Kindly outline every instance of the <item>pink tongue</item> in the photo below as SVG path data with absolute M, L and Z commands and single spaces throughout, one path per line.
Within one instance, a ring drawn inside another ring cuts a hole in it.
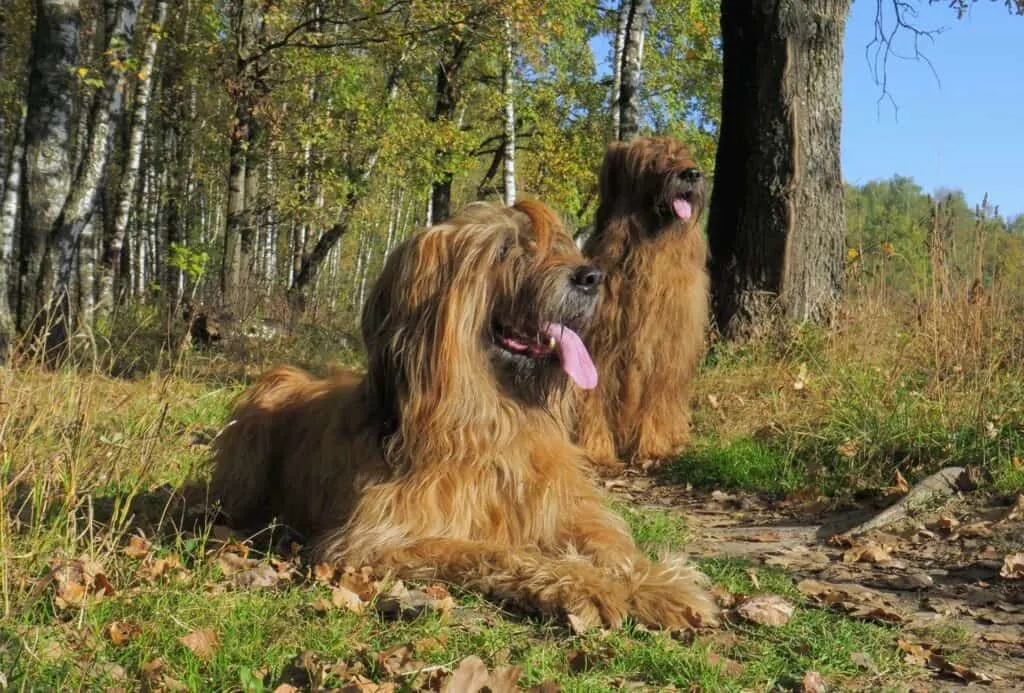
M 692 208 L 689 202 L 682 198 L 678 198 L 672 201 L 672 207 L 674 212 L 678 218 L 685 221 L 689 219 L 692 213 Z
M 544 329 L 547 335 L 554 339 L 562 367 L 566 374 L 575 381 L 578 386 L 584 389 L 592 389 L 597 386 L 598 376 L 596 368 L 587 349 L 579 335 L 569 328 L 559 324 L 547 324 Z

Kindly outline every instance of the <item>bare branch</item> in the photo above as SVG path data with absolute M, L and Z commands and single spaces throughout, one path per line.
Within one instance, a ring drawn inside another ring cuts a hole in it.
M 945 28 L 923 29 L 915 25 L 918 14 L 916 7 L 907 0 L 876 0 L 876 12 L 874 24 L 874 37 L 865 48 L 865 57 L 875 83 L 882 88 L 878 101 L 879 108 L 883 101 L 889 101 L 898 118 L 898 106 L 888 89 L 888 67 L 890 56 L 903 60 L 917 60 L 926 63 L 941 88 L 941 82 L 932 62 L 921 49 L 921 44 L 924 39 L 934 43 L 935 37 L 943 32 Z M 894 44 L 897 37 L 902 34 L 909 34 L 912 40 L 912 54 L 902 55 L 896 51 Z M 884 10 L 890 3 L 893 13 L 891 26 Z

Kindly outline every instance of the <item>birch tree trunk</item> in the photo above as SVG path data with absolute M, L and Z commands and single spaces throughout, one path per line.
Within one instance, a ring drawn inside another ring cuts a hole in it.
M 618 15 L 618 22 L 614 40 L 613 63 L 613 83 L 611 99 L 612 131 L 613 140 L 619 140 L 621 132 L 621 96 L 622 74 L 622 60 L 632 0 L 623 0 Z
M 840 164 L 841 92 L 844 30 L 851 0 L 723 0 L 721 19 L 724 55 L 722 122 L 709 221 L 712 287 L 717 328 L 727 337 L 743 339 L 771 329 L 780 318 L 786 321 L 828 323 L 833 319 L 842 291 L 845 222 L 844 195 Z
M 121 256 L 129 221 L 132 204 L 136 194 L 140 164 L 151 96 L 156 55 L 167 13 L 168 0 L 158 0 L 154 3 L 150 23 L 150 30 L 138 72 L 138 79 L 136 83 L 127 152 L 115 204 L 113 228 L 105 244 L 99 275 L 98 299 L 96 310 L 97 318 L 109 316 L 114 304 L 114 280 Z
M 645 32 L 651 10 L 651 0 L 626 0 L 629 4 L 625 37 L 622 54 L 621 78 L 619 94 L 620 125 L 618 140 L 627 141 L 637 136 L 640 125 L 639 87 L 642 74 L 642 55 Z
M 10 278 L 8 272 L 14 268 L 13 259 L 13 241 L 19 213 L 19 199 L 21 184 L 21 164 L 24 151 L 25 129 L 25 113 L 23 109 L 14 136 L 4 183 L 2 202 L 0 206 L 0 364 L 6 359 L 16 335 L 16 326 L 8 290 Z
M 131 44 L 141 0 L 106 0 L 108 7 L 116 4 L 113 22 L 108 35 L 107 52 L 112 56 L 101 94 L 95 102 L 94 115 L 90 118 L 89 141 L 69 195 L 48 240 L 40 276 L 48 271 L 49 262 L 56 261 L 54 284 L 48 301 L 46 346 L 48 355 L 56 358 L 65 348 L 70 328 L 70 308 L 69 293 L 79 237 L 93 215 L 99 187 L 106 170 L 117 120 L 123 104 L 122 94 L 126 77 L 125 59 Z
M 516 200 L 515 147 L 516 125 L 514 89 L 514 66 L 513 35 L 511 19 L 507 16 L 504 21 L 505 25 L 505 61 L 503 75 L 503 88 L 505 103 L 505 112 L 503 154 L 504 203 L 507 207 L 514 205 Z
M 78 55 L 78 39 L 81 17 L 78 0 L 35 0 L 36 23 L 32 38 L 32 53 L 26 104 L 24 205 L 19 242 L 19 272 L 17 294 L 17 328 L 23 332 L 29 331 L 42 313 L 50 282 L 41 272 L 48 237 L 59 217 L 71 186 L 70 147 Z

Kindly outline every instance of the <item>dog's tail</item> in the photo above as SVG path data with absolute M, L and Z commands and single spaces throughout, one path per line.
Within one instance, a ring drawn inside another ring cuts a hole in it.
M 269 520 L 272 510 L 269 500 L 276 469 L 283 451 L 279 448 L 288 440 L 289 410 L 302 400 L 315 378 L 304 371 L 291 367 L 279 367 L 265 374 L 237 400 L 228 422 L 213 441 L 213 470 L 210 485 L 210 498 L 220 504 L 220 510 L 232 526 L 245 527 Z

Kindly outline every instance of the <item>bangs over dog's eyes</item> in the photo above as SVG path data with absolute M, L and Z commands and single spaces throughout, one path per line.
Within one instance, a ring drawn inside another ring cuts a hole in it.
M 510 236 L 503 240 L 497 251 L 496 258 L 496 262 L 502 262 L 507 259 L 512 249 L 518 244 L 514 237 Z

